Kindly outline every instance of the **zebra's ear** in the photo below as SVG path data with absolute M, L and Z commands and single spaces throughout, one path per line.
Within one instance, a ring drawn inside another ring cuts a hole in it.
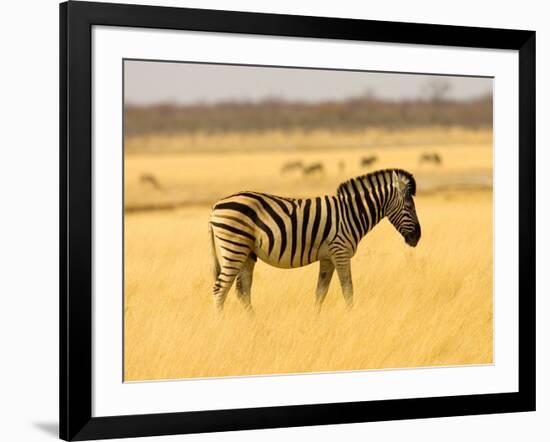
M 407 184 L 403 179 L 403 178 L 398 175 L 395 171 L 392 171 L 392 186 L 397 189 L 401 192 L 405 190 L 407 186 Z

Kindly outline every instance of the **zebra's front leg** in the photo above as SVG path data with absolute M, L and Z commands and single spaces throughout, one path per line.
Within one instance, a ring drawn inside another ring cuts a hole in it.
M 249 313 L 253 314 L 253 311 L 251 303 L 251 289 L 253 278 L 253 274 L 255 263 L 255 256 L 253 257 L 249 256 L 247 260 L 244 264 L 240 272 L 237 277 L 236 284 L 236 290 L 237 296 L 242 302 L 244 307 Z
M 349 259 L 335 264 L 336 270 L 341 284 L 343 297 L 346 303 L 346 305 L 350 310 L 353 306 L 353 286 L 351 274 L 351 264 Z
M 316 303 L 317 311 L 320 312 L 323 303 L 329 288 L 331 279 L 334 271 L 334 266 L 330 260 L 321 260 L 320 265 L 318 281 L 316 292 Z

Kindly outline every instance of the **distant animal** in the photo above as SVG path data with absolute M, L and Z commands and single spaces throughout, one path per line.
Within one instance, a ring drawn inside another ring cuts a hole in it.
M 306 176 L 312 175 L 316 173 L 321 174 L 323 174 L 325 169 L 324 170 L 324 165 L 320 162 L 316 162 L 303 167 L 303 174 Z
M 345 171 L 345 162 L 343 161 L 339 161 L 338 166 L 339 170 L 341 173 Z
M 164 189 L 157 178 L 152 174 L 146 173 L 142 174 L 141 174 L 139 179 L 140 183 L 145 184 L 143 185 L 148 185 L 159 191 L 164 191 Z
M 375 155 L 370 155 L 372 156 L 363 157 L 361 158 L 361 162 L 360 162 L 362 167 L 369 167 L 373 165 L 378 159 L 379 158 Z
M 416 191 L 416 183 L 412 174 L 400 169 L 388 169 L 353 178 L 340 184 L 335 195 L 300 199 L 288 198 L 257 192 L 242 192 L 220 199 L 213 207 L 209 220 L 209 231 L 214 280 L 213 297 L 217 310 L 222 311 L 229 290 L 236 279 L 236 294 L 247 310 L 252 311 L 251 298 L 251 287 L 255 263 L 259 259 L 273 266 L 287 269 L 301 267 L 319 261 L 320 265 L 316 294 L 316 304 L 319 311 L 325 298 L 335 269 L 338 275 L 346 305 L 351 308 L 353 301 L 353 293 L 350 261 L 356 252 L 360 240 L 386 216 L 409 246 L 415 247 L 421 236 L 421 229 L 416 212 L 413 197 Z M 275 281 L 274 291 L 281 288 Z
M 430 162 L 435 164 L 436 165 L 441 165 L 442 161 L 441 156 L 437 153 L 425 153 L 421 155 L 419 159 L 419 163 L 428 163 Z
M 304 166 L 303 161 L 299 160 L 297 161 L 289 161 L 283 164 L 281 168 L 281 174 L 284 174 L 292 171 L 299 170 L 303 169 Z

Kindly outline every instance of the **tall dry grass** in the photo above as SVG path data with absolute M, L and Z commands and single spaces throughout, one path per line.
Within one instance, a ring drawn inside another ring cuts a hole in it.
M 391 131 L 380 129 L 350 132 L 311 131 L 244 133 L 239 134 L 158 136 L 127 139 L 125 162 L 125 256 L 124 377 L 126 381 L 204 377 L 490 363 L 493 359 L 492 231 L 492 135 L 490 130 L 426 128 Z M 258 262 L 254 276 L 252 300 L 257 315 L 252 319 L 242 310 L 232 288 L 223 317 L 217 317 L 211 297 L 212 281 L 207 226 L 210 205 L 221 196 L 242 190 L 257 190 L 293 197 L 333 194 L 340 181 L 379 168 L 401 167 L 415 174 L 418 187 L 416 203 L 423 234 L 417 249 L 409 248 L 386 220 L 364 239 L 352 261 L 355 302 L 353 311 L 346 311 L 336 275 L 320 315 L 315 313 L 314 300 L 318 264 L 295 270 L 280 270 Z M 285 162 L 298 160 L 308 163 L 323 162 L 325 173 L 306 178 L 299 172 L 280 174 Z M 441 165 L 419 163 L 421 154 L 438 152 L 444 161 Z M 361 157 L 375 155 L 379 158 L 372 168 L 360 167 Z M 160 189 L 142 181 L 143 174 L 154 176 L 160 184 Z M 167 207 L 178 208 L 166 211 L 150 210 Z
M 207 222 L 209 209 L 205 207 L 187 208 L 176 211 L 126 215 L 125 221 L 125 381 L 224 376 L 491 363 L 493 359 L 492 249 L 492 191 L 468 192 L 449 191 L 415 198 L 424 236 L 416 249 L 409 248 L 389 223 L 384 221 L 362 241 L 352 263 L 356 305 L 351 312 L 345 309 L 337 278 L 333 279 L 323 310 L 318 316 L 313 307 L 318 265 L 292 270 L 279 270 L 259 262 L 254 275 L 252 301 L 256 314 L 253 319 L 243 311 L 232 289 L 222 318 L 216 316 L 211 297 L 211 265 L 207 244 Z

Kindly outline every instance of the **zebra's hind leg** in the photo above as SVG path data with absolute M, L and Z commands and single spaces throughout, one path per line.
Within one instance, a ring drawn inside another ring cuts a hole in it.
M 244 262 L 242 261 L 224 260 L 224 263 L 221 265 L 220 272 L 217 277 L 213 289 L 213 294 L 217 311 L 222 312 L 227 295 L 235 279 L 241 270 Z
M 322 305 L 328 291 L 330 283 L 334 270 L 334 266 L 330 260 L 321 260 L 317 287 L 316 292 L 316 303 L 317 311 L 320 312 Z
M 342 293 L 347 307 L 349 308 L 353 307 L 353 287 L 351 273 L 351 264 L 349 259 L 339 262 L 335 263 L 336 270 L 341 284 L 342 289 Z
M 253 311 L 251 303 L 251 289 L 253 278 L 253 272 L 257 257 L 252 252 L 244 263 L 242 268 L 240 272 L 237 276 L 236 285 L 236 290 L 237 296 L 242 302 L 244 307 L 249 313 L 253 314 Z

